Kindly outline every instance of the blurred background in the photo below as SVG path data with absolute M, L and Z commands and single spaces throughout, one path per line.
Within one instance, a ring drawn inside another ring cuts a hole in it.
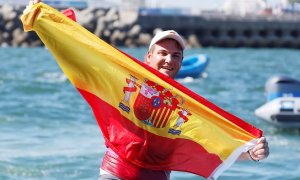
M 137 47 L 147 45 L 154 34 L 161 30 L 174 29 L 182 35 L 186 40 L 190 47 L 251 47 L 255 48 L 268 47 L 272 48 L 275 47 L 300 48 L 300 32 L 299 28 L 300 8 L 300 3 L 296 0 L 266 1 L 268 0 L 220 0 L 209 3 L 206 1 L 199 1 L 191 0 L 174 2 L 169 0 L 152 1 L 148 0 L 116 0 L 112 1 L 98 0 L 44 0 L 44 2 L 60 10 L 72 7 L 75 11 L 77 18 L 77 22 L 107 42 L 115 46 Z M 42 44 L 34 33 L 23 33 L 22 26 L 19 17 L 28 1 L 15 0 L 7 1 L 1 0 L 0 17 L 0 43 L 1 47 L 13 46 L 14 47 L 30 47 L 41 46 Z
M 170 0 L 151 1 L 127 0 L 112 1 L 98 0 L 89 1 L 77 0 L 44 0 L 44 2 L 60 10 L 72 7 L 76 14 L 77 22 L 105 41 L 138 59 L 142 60 L 153 35 L 160 30 L 174 29 L 184 37 L 188 45 L 185 55 L 187 61 L 190 56 L 205 55 L 209 63 L 194 76 L 184 75 L 176 80 L 203 97 L 224 109 L 263 130 L 270 147 L 270 157 L 262 162 L 237 162 L 221 175 L 220 179 L 300 179 L 300 142 L 298 92 L 300 58 L 300 5 L 299 1 L 243 0 L 217 0 L 211 3 L 203 0 L 188 0 L 175 2 Z M 0 0 L 0 168 L 0 179 L 97 179 L 102 158 L 106 148 L 100 131 L 89 106 L 70 83 L 60 69 L 51 55 L 34 32 L 24 33 L 19 18 L 28 1 L 14 0 L 6 1 Z M 266 82 L 275 75 L 290 77 L 295 81 L 277 80 L 272 91 L 279 99 L 288 96 L 288 105 L 282 107 L 277 104 L 271 106 L 279 109 L 265 119 L 259 118 L 255 113 L 256 109 L 268 103 L 267 99 Z M 171 179 L 179 180 L 183 179 L 190 180 L 203 178 L 188 173 L 173 172 Z M 291 118 L 277 119 L 283 112 Z M 289 83 L 296 84 L 291 88 L 282 88 Z M 286 123 L 293 125 L 286 128 Z

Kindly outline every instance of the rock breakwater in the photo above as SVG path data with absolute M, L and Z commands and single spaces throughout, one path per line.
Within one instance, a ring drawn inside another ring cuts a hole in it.
M 99 8 L 88 8 L 81 10 L 75 10 L 77 18 L 77 22 L 94 34 L 113 46 L 125 46 L 130 47 L 143 46 L 147 46 L 155 33 L 160 30 L 174 29 L 183 36 L 190 47 L 212 46 L 221 47 L 252 47 L 256 48 L 265 47 L 273 47 L 300 48 L 300 16 L 286 16 L 282 17 L 260 16 L 233 17 L 222 14 L 215 14 L 195 16 L 163 15 L 152 14 L 144 15 L 140 14 L 136 11 L 131 11 L 122 9 L 110 8 L 103 9 Z M 24 33 L 22 24 L 19 18 L 25 8 L 21 6 L 3 5 L 0 8 L 0 46 L 3 47 L 11 46 L 16 47 L 29 47 L 42 46 L 42 43 L 34 32 Z
M 77 19 L 77 22 L 96 35 L 107 42 L 115 46 L 140 46 L 147 45 L 150 41 L 153 33 L 149 34 L 143 33 L 142 34 L 140 25 L 137 22 L 138 16 L 137 12 L 127 11 L 120 11 L 114 8 L 108 9 L 102 9 L 89 8 L 82 10 L 75 10 Z M 25 33 L 21 22 L 20 17 L 25 7 L 8 5 L 4 5 L 0 7 L 0 46 L 3 47 L 11 46 L 16 47 L 27 47 L 42 46 L 42 43 L 34 32 Z

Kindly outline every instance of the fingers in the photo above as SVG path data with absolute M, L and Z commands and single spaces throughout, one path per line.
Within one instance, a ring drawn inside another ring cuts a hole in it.
M 268 147 L 264 147 L 266 148 L 261 148 L 256 150 L 252 150 L 252 154 L 251 152 L 252 157 L 255 157 L 255 159 L 260 160 L 267 158 L 269 154 L 269 150 Z
M 257 142 L 254 148 L 250 150 L 250 152 L 249 153 L 254 160 L 261 160 L 267 158 L 269 154 L 269 149 L 268 142 L 267 142 L 265 137 L 261 137 Z
M 256 151 L 260 149 L 266 149 L 267 148 L 268 150 L 268 142 L 267 142 L 265 137 L 261 137 L 260 140 L 259 138 L 254 148 L 253 147 L 253 151 Z
M 267 142 L 265 137 L 262 137 L 258 139 L 257 144 L 260 143 L 262 143 Z
M 38 3 L 42 1 L 40 0 L 30 0 L 29 3 L 30 6 Z

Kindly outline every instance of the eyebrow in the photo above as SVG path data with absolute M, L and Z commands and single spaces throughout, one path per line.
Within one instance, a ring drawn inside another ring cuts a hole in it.
M 160 52 L 167 52 L 173 54 L 177 54 L 182 55 L 183 54 L 182 51 L 178 51 L 172 52 L 169 51 L 164 49 L 160 49 L 160 50 L 157 51 Z

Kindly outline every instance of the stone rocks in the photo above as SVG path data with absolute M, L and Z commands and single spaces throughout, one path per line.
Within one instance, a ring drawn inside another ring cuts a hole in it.
M 144 30 L 138 21 L 139 17 L 137 11 L 134 11 L 114 8 L 106 9 L 87 8 L 82 10 L 74 9 L 76 16 L 77 22 L 94 34 L 113 46 L 125 46 L 129 47 L 148 46 L 154 34 L 162 30 L 159 28 L 153 28 L 153 30 Z M 16 47 L 20 46 L 23 47 L 27 47 L 42 46 L 43 44 L 38 37 L 35 32 L 24 32 L 22 24 L 19 18 L 26 7 L 15 7 L 11 5 L 3 5 L 0 9 L 0 46 L 3 47 L 11 46 Z M 194 36 L 191 41 L 194 47 L 199 46 L 197 41 Z
M 139 45 L 145 45 L 149 43 L 150 35 L 141 34 L 141 27 L 137 24 L 137 12 L 124 11 L 123 9 L 121 14 L 117 8 L 103 9 L 87 8 L 82 10 L 74 9 L 76 16 L 77 22 L 88 30 L 96 35 L 114 46 L 129 46 L 131 47 Z M 42 46 L 43 44 L 39 39 L 35 32 L 31 32 L 25 33 L 21 22 L 19 18 L 25 7 L 15 7 L 11 5 L 4 5 L 0 7 L 0 47 L 13 46 L 15 47 L 20 46 Z
M 15 47 L 22 45 L 24 43 L 25 43 L 27 36 L 28 38 L 28 33 L 26 33 L 19 28 L 17 28 L 13 30 L 12 37 L 11 45 Z
M 201 48 L 202 46 L 200 42 L 198 40 L 197 36 L 193 34 L 192 34 L 191 35 L 190 34 L 188 38 L 187 42 L 188 40 L 187 44 L 191 47 Z
M 37 36 L 32 32 L 28 33 L 23 32 L 23 27 L 19 17 L 25 8 L 25 7 L 16 6 L 8 5 L 2 5 L 4 6 L 0 6 L 0 47 L 6 47 L 11 46 L 15 47 L 22 46 L 34 46 L 41 45 L 41 43 Z

